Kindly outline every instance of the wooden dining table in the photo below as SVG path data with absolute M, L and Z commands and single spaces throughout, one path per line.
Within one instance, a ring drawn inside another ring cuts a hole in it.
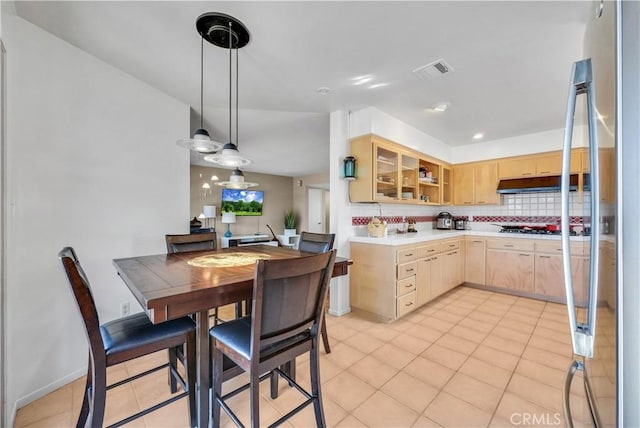
M 197 419 L 199 428 L 207 427 L 209 420 L 210 357 L 209 336 L 209 310 L 218 307 L 246 300 L 252 298 L 255 258 L 285 259 L 302 257 L 310 254 L 296 250 L 266 245 L 255 245 L 204 251 L 169 254 L 161 254 L 115 259 L 113 263 L 119 275 L 145 311 L 152 323 L 156 324 L 195 313 L 196 331 L 196 349 L 198 390 L 196 392 L 198 415 Z M 337 257 L 331 277 L 342 276 L 348 274 L 348 268 L 353 262 L 347 258 Z

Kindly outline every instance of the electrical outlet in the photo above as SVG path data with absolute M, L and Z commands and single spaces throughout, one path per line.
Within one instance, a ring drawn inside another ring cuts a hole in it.
M 130 303 L 128 302 L 123 302 L 122 304 L 121 302 L 120 313 L 121 311 L 121 316 L 126 316 L 130 314 Z

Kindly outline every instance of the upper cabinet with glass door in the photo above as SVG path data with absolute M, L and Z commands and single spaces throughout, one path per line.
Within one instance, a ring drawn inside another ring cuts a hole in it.
M 355 157 L 357 162 L 356 171 L 357 178 L 349 183 L 349 197 L 351 202 L 374 202 L 439 205 L 443 199 L 440 188 L 442 170 L 443 165 L 437 161 L 401 145 L 374 135 L 365 135 L 351 140 L 351 155 Z

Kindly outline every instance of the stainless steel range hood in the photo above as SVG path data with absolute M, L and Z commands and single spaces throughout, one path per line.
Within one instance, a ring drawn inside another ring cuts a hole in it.
M 560 176 L 545 176 L 543 177 L 520 178 L 514 179 L 506 179 L 500 180 L 497 189 L 497 193 L 502 194 L 530 193 L 539 192 L 560 192 Z M 578 175 L 573 173 L 570 177 L 570 191 L 577 191 L 578 187 Z

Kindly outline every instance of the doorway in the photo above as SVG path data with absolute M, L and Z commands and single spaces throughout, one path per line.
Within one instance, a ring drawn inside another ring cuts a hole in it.
M 308 190 L 308 231 L 315 233 L 328 233 L 329 227 L 329 190 L 309 187 Z

